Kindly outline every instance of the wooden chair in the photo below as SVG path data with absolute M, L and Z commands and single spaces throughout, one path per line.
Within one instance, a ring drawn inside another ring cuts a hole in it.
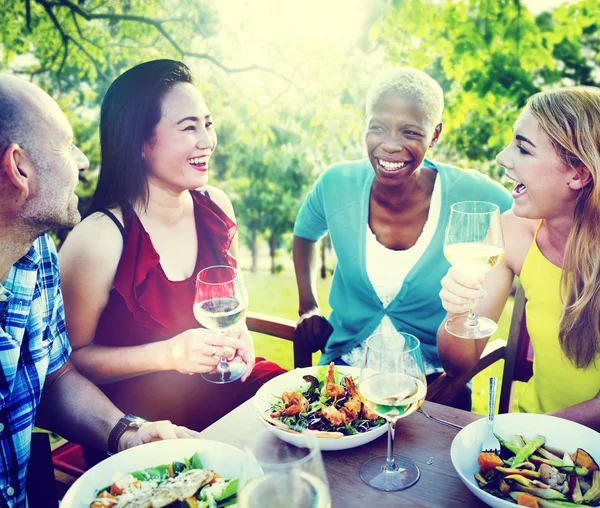
M 525 310 L 526 301 L 523 289 L 519 284 L 516 292 L 508 339 L 506 343 L 499 339 L 489 343 L 485 349 L 479 362 L 472 368 L 460 376 L 452 377 L 444 373 L 439 377 L 428 387 L 427 400 L 444 404 L 463 386 L 478 373 L 499 360 L 504 360 L 504 366 L 500 394 L 499 413 L 507 413 L 511 410 L 514 394 L 514 382 L 519 381 L 528 381 L 533 374 L 533 352 L 526 327 Z
M 312 365 L 312 350 L 308 349 L 303 343 L 295 340 L 295 332 L 296 322 L 291 320 L 253 312 L 248 312 L 246 320 L 247 326 L 251 332 L 256 332 L 289 341 L 293 343 L 294 368 L 308 367 Z M 80 446 L 63 439 L 52 445 L 52 458 L 59 497 L 62 498 L 70 486 L 87 468 Z

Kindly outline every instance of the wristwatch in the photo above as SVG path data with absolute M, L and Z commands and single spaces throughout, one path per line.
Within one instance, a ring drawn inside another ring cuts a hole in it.
M 140 417 L 129 414 L 120 419 L 110 432 L 108 439 L 108 453 L 111 455 L 118 453 L 118 444 L 121 437 L 128 429 L 139 429 L 146 420 Z

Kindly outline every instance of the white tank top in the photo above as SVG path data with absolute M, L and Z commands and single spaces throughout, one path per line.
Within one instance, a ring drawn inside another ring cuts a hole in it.
M 392 250 L 379 243 L 367 222 L 366 247 L 366 268 L 369 279 L 384 308 L 389 305 L 400 291 L 406 277 L 429 246 L 438 225 L 441 207 L 441 180 L 436 176 L 427 219 L 423 227 L 421 234 L 413 246 L 405 250 Z M 362 363 L 366 340 L 340 358 L 349 365 L 360 367 Z M 384 315 L 380 323 L 373 333 L 383 333 L 396 330 L 388 315 Z

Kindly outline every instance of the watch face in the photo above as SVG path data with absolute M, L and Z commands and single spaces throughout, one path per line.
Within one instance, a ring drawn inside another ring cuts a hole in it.
M 146 420 L 142 418 L 132 415 L 127 415 L 125 418 L 130 421 L 129 422 L 128 427 L 133 428 L 140 428 L 142 424 L 146 422 Z

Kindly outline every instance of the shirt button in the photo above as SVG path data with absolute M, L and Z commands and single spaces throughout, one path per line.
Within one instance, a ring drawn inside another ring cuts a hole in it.
M 6 491 L 6 492 L 8 496 L 13 496 L 15 492 L 13 488 L 12 487 L 8 487 Z
M 3 302 L 7 300 L 7 298 L 5 294 L 0 294 L 0 302 Z

